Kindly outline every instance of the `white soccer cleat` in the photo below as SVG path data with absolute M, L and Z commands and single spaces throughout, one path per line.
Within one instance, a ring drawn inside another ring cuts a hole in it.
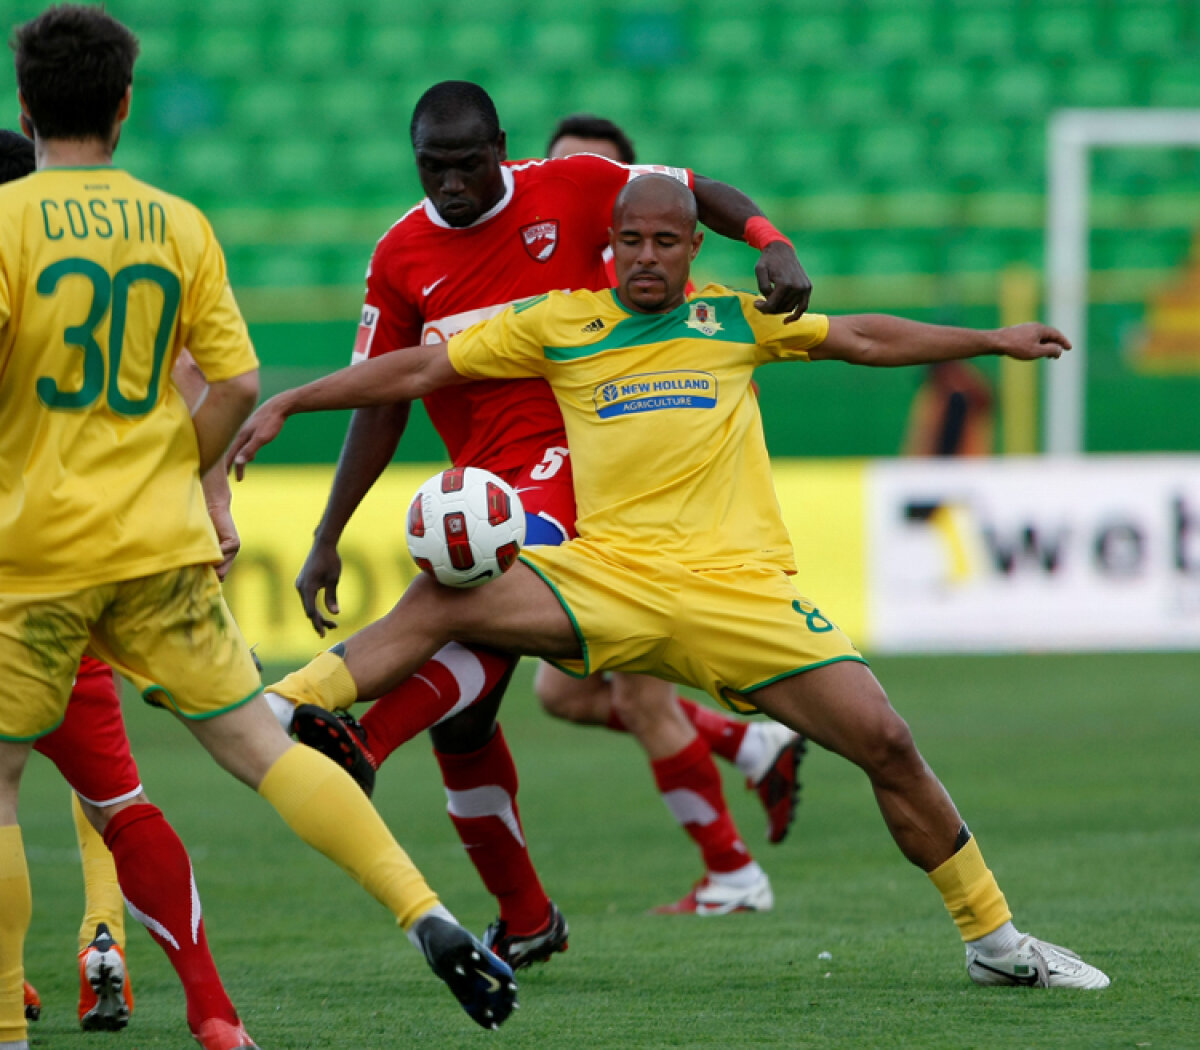
M 774 903 L 773 893 L 768 876 L 764 872 L 761 877 L 745 888 L 712 881 L 708 876 L 698 882 L 688 894 L 678 901 L 651 909 L 653 914 L 693 914 L 701 916 L 717 916 L 746 911 L 763 912 L 772 910 Z
M 1083 989 L 1102 989 L 1109 986 L 1111 980 L 1099 969 L 1085 962 L 1072 951 L 1025 934 L 1012 950 L 997 956 L 982 955 L 977 949 L 967 946 L 966 953 L 967 972 L 974 982 L 981 985 L 1000 986 L 1052 987 Z

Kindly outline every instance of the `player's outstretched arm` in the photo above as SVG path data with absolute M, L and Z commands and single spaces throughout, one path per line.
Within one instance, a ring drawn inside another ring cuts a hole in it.
M 1072 345 L 1060 331 L 1039 323 L 1028 323 L 1000 329 L 982 330 L 926 324 L 888 315 L 863 314 L 830 318 L 829 334 L 823 343 L 808 352 L 812 360 L 841 360 L 849 363 L 877 367 L 891 367 L 932 363 L 989 355 L 1009 356 L 1019 360 L 1057 358 Z
M 790 242 L 767 221 L 761 209 L 746 195 L 732 186 L 695 174 L 693 188 L 700 221 L 711 230 L 730 239 L 744 241 L 762 252 L 756 267 L 756 276 L 763 299 L 756 303 L 759 310 L 769 314 L 787 313 L 789 322 L 798 319 L 808 308 L 813 286 Z
M 344 368 L 318 380 L 277 394 L 259 407 L 236 435 L 225 461 L 241 481 L 246 466 L 260 449 L 277 437 L 288 417 L 294 414 L 382 405 L 416 400 L 441 387 L 466 381 L 451 366 L 445 343 L 434 343 L 393 352 Z

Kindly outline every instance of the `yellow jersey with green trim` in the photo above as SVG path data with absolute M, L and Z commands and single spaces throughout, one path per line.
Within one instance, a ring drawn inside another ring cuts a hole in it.
M 757 401 L 750 384 L 754 366 L 775 360 L 808 360 L 807 351 L 827 338 L 828 318 L 810 314 L 789 325 L 754 308 L 755 296 L 710 284 L 668 314 L 643 314 L 626 311 L 613 291 L 552 292 L 521 304 L 452 338 L 449 344 L 449 358 L 456 372 L 472 379 L 541 376 L 549 382 L 563 413 L 572 460 L 580 537 L 638 555 L 665 556 L 695 569 L 764 564 L 795 572 L 792 549 L 773 486 Z
M 195 207 L 111 167 L 47 169 L 0 187 L 0 592 L 58 594 L 185 565 L 219 561 L 219 549 L 199 483 L 197 442 L 187 406 L 171 380 L 171 369 L 182 347 L 187 346 L 209 381 L 225 380 L 256 369 L 257 360 L 227 279 L 224 256 L 209 224 Z

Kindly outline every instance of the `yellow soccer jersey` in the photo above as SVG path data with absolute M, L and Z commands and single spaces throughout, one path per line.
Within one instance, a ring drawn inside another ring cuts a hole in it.
M 187 408 L 169 375 L 181 348 L 187 346 L 210 382 L 231 378 L 257 368 L 257 360 L 228 283 L 223 255 L 207 221 L 194 207 L 111 167 L 44 170 L 0 188 L 0 592 L 59 593 L 220 558 L 199 482 L 197 444 Z
M 450 340 L 449 353 L 454 370 L 473 379 L 542 376 L 550 383 L 563 413 L 572 459 L 580 536 L 636 554 L 666 556 L 696 569 L 765 564 L 795 572 L 792 551 L 773 486 L 757 403 L 750 386 L 754 366 L 773 360 L 802 359 L 827 337 L 828 318 L 811 314 L 792 324 L 754 309 L 754 296 L 711 284 L 667 314 L 641 314 L 625 311 L 613 291 L 552 293 L 516 306 Z

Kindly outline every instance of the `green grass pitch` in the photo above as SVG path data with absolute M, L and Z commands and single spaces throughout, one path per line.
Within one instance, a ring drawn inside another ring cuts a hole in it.
M 646 909 L 681 895 L 700 873 L 696 854 L 653 793 L 649 770 L 631 738 L 554 723 L 536 707 L 526 666 L 511 690 L 503 720 L 522 776 L 521 811 L 545 884 L 572 924 L 570 952 L 522 976 L 521 1009 L 498 1034 L 475 1028 L 380 908 L 329 863 L 295 842 L 264 802 L 223 775 L 170 717 L 129 700 L 125 708 L 147 791 L 166 811 L 192 852 L 215 956 L 248 1028 L 266 1050 L 315 1047 L 503 1047 L 922 1048 L 1171 1048 L 1200 1046 L 1200 654 L 878 659 L 874 667 L 973 828 L 1022 928 L 1076 949 L 1111 974 L 1113 987 L 1102 993 L 981 989 L 968 983 L 958 938 L 931 884 L 892 847 L 861 774 L 825 751 L 809 754 L 798 823 L 781 847 L 763 844 L 763 815 L 732 770 L 725 783 L 739 826 L 774 882 L 775 912 L 714 919 L 647 916 Z M 162 954 L 130 918 L 129 960 L 137 1002 L 131 1025 L 122 1035 L 85 1035 L 76 1028 L 75 944 L 82 893 L 65 788 L 46 760 L 33 757 L 24 788 L 21 814 L 36 899 L 26 969 L 43 996 L 45 1015 L 32 1029 L 35 1047 L 147 1050 L 188 1046 L 181 991 Z M 454 837 L 428 745 L 419 739 L 395 756 L 380 776 L 376 804 L 450 908 L 478 933 L 493 916 L 492 906 Z

